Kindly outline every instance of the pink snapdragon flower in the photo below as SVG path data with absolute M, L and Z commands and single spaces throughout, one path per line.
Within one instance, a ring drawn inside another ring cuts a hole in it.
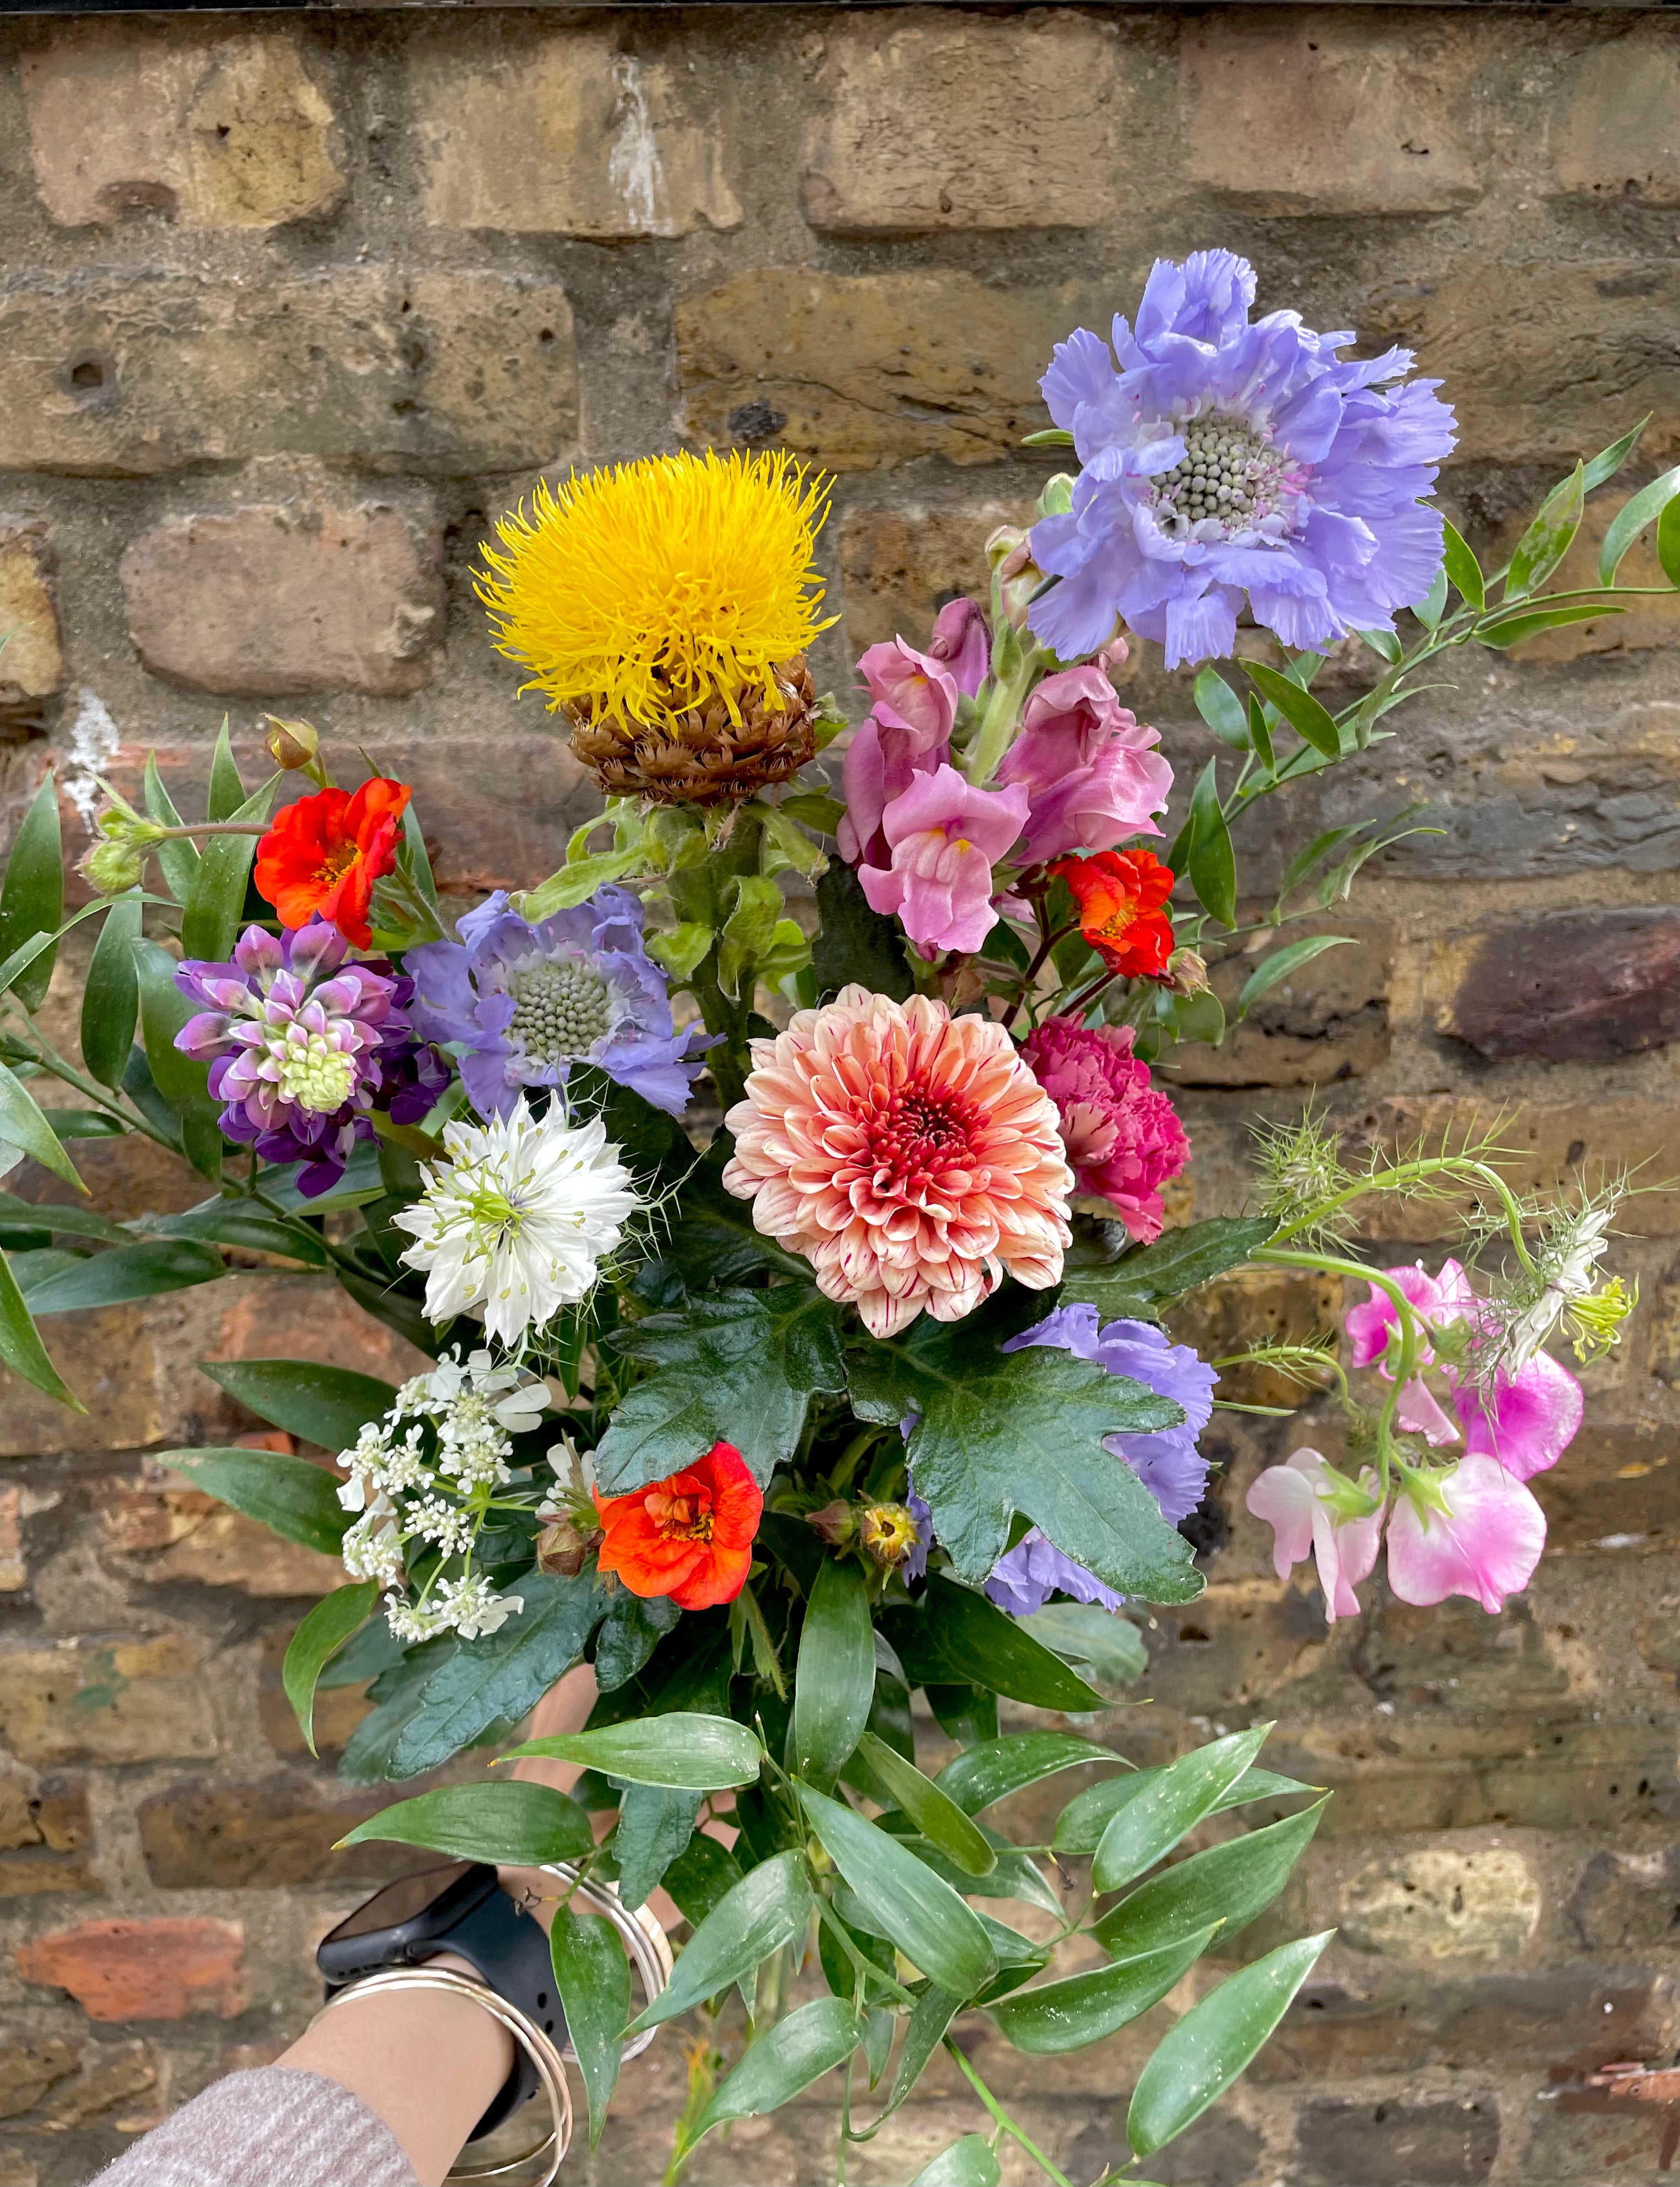
M 1435 1485 L 1448 1508 L 1443 1513 L 1402 1492 L 1390 1521 L 1387 1536 L 1389 1582 L 1396 1597 L 1413 1605 L 1430 1606 L 1454 1594 L 1469 1596 L 1491 1615 L 1501 1610 L 1506 1597 L 1525 1588 L 1539 1560 L 1546 1538 L 1545 1515 L 1531 1492 L 1492 1457 L 1480 1453 L 1467 1456 L 1448 1476 L 1436 1476 Z
M 976 950 L 999 917 L 992 902 L 993 864 L 1014 841 L 1026 817 L 1028 796 L 1023 787 L 992 792 L 975 788 L 948 763 L 915 778 L 910 787 L 893 800 L 883 816 L 883 830 L 891 856 L 891 866 L 862 863 L 857 875 L 868 902 L 879 913 L 898 915 L 907 934 L 926 954 L 941 949 Z
M 960 690 L 956 678 L 941 661 L 918 653 L 899 638 L 868 648 L 858 665 L 874 703 L 870 715 L 856 732 L 843 762 L 843 787 L 847 809 L 838 827 L 840 853 L 850 863 L 887 863 L 891 851 L 882 827 L 885 810 L 919 775 L 936 769 L 947 761 Z
M 960 598 L 945 604 L 936 617 L 927 656 L 946 668 L 964 695 L 975 697 L 990 670 L 991 638 L 981 608 L 972 599 Z
M 1189 1157 L 1189 1143 L 1168 1097 L 1152 1084 L 1149 1070 L 1133 1053 L 1135 1034 L 1132 1026 L 1087 1028 L 1073 1018 L 1051 1017 L 1029 1034 L 1021 1054 L 1056 1106 L 1062 1138 L 1079 1191 L 1104 1199 L 1115 1207 L 1132 1239 L 1147 1245 L 1160 1235 L 1165 1219 L 1160 1188 L 1182 1172 Z
M 1274 1568 L 1279 1578 L 1287 1578 L 1294 1565 L 1311 1555 L 1315 1558 L 1329 1624 L 1361 1612 L 1354 1587 L 1368 1577 L 1374 1566 L 1384 1516 L 1380 1502 L 1366 1515 L 1337 1512 L 1336 1502 L 1347 1486 L 1317 1451 L 1303 1447 L 1283 1464 L 1265 1469 L 1250 1486 L 1245 1502 L 1250 1513 L 1272 1526 L 1274 1534 Z M 1358 1485 L 1374 1498 L 1378 1476 L 1368 1468 Z
M 1166 806 L 1174 780 L 1172 767 L 1157 751 L 1159 731 L 1139 725 L 1132 714 L 1120 706 L 1110 681 L 1099 666 L 1091 664 L 1052 673 L 1034 689 L 1025 706 L 1020 733 L 997 770 L 1001 784 L 1025 785 L 1032 800 L 1020 856 L 1039 863 L 1075 852 L 1109 850 L 1132 834 L 1160 834 L 1153 816 Z

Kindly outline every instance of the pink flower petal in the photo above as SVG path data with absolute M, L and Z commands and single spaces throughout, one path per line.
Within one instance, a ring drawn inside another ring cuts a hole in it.
M 1450 1513 L 1423 1512 L 1403 1493 L 1397 1500 L 1387 1529 L 1388 1577 L 1396 1597 L 1415 1605 L 1434 1605 L 1452 1594 L 1467 1594 L 1492 1615 L 1502 1609 L 1505 1598 L 1525 1587 L 1540 1559 L 1546 1537 L 1546 1516 L 1533 1494 L 1491 1456 L 1477 1454 L 1465 1458 L 1441 1485 Z

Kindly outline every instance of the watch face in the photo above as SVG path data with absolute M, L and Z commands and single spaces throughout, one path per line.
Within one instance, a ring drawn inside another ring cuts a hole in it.
M 325 1942 L 328 1945 L 346 1943 L 353 1940 L 405 1927 L 435 1906 L 473 1870 L 474 1864 L 453 1862 L 396 1881 L 379 1892 L 334 1930 Z

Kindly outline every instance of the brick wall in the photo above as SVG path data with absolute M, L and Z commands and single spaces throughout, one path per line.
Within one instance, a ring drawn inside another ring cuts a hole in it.
M 12 20 L 0 36 L 0 664 L 4 791 L 14 807 L 55 757 L 73 815 L 156 745 L 168 779 L 199 776 L 223 711 L 248 748 L 265 705 L 303 712 L 417 784 L 445 885 L 463 892 L 539 879 L 588 802 L 569 756 L 490 652 L 467 574 L 488 521 L 545 469 L 692 441 L 787 442 L 839 476 L 824 553 L 844 627 L 823 643 L 823 681 L 899 623 L 912 635 L 1048 468 L 1019 449 L 1051 337 L 1130 302 L 1151 256 L 1223 240 L 1255 257 L 1265 303 L 1419 346 L 1464 422 L 1444 498 L 1471 538 L 1490 547 L 1559 467 L 1653 411 L 1638 483 L 1680 452 L 1680 24 L 1640 12 L 1360 9 L 691 8 Z M 1209 1594 L 1152 1629 L 1151 1707 L 1116 1716 L 1107 1735 L 1142 1760 L 1261 1714 L 1280 1718 L 1278 1761 L 1340 1795 L 1274 1927 L 1342 1925 L 1306 1998 L 1232 2101 L 1153 2166 L 1166 2183 L 1533 2182 L 1655 2179 L 1677 2111 L 1580 2088 L 1582 2067 L 1673 2055 L 1680 1906 L 1680 1542 L 1673 1517 L 1680 1199 L 1649 1197 L 1626 1248 L 1645 1301 L 1565 1466 L 1540 1480 L 1553 1544 L 1530 1594 L 1503 1619 L 1385 1602 L 1328 1637 L 1313 1599 L 1276 1583 L 1239 1498 L 1261 1450 L 1250 1423 L 1221 1430 L 1229 1538 L 1208 1539 Z M 277 1684 L 284 1638 L 329 1572 L 168 1481 L 148 1452 L 249 1430 L 192 1362 L 312 1351 L 394 1374 L 394 1341 L 323 1286 L 252 1268 L 223 1285 L 54 1329 L 90 1411 L 83 1423 L 11 1386 L 0 1403 L 0 2187 L 74 2181 L 216 2073 L 273 2054 L 309 2009 L 311 1942 L 379 1869 L 329 1848 L 372 1802 L 303 1755 Z M 1231 1206 L 1246 1126 L 1316 1096 L 1356 1141 L 1505 1109 L 1530 1182 L 1582 1159 L 1672 1169 L 1680 619 L 1666 600 L 1457 667 L 1384 750 L 1381 782 L 1342 768 L 1289 818 L 1302 833 L 1411 795 L 1436 825 L 1367 871 L 1340 950 L 1274 994 L 1233 1044 L 1179 1069 L 1200 1215 Z M 984 2043 L 986 2072 L 1082 2182 L 1112 2155 L 1141 2034 L 1057 2067 Z M 628 2075 L 621 2117 L 578 2179 L 655 2178 L 683 2070 L 669 2038 Z M 832 2177 L 829 2112 L 799 2107 L 701 2155 L 697 2181 Z M 955 2091 L 941 2080 L 848 2176 L 901 2181 L 955 2131 Z M 1205 1309 L 1203 1333 L 1332 1316 L 1334 1296 L 1271 1283 Z M 1127 695 L 1187 767 L 1205 753 L 1184 684 L 1138 662 Z M 89 1178 L 124 1212 L 183 1190 L 141 1153 L 85 1142 Z M 1256 841 L 1245 872 L 1261 885 L 1278 850 Z M 360 1704 L 340 1695 L 326 1713 L 341 1740 Z

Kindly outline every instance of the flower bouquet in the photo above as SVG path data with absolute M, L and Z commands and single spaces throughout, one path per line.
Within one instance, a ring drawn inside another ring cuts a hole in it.
M 1562 1333 L 1584 1359 L 1614 1342 L 1630 1301 L 1599 1268 L 1621 1185 L 1608 1178 L 1553 1208 L 1519 1201 L 1486 1141 L 1382 1150 L 1351 1167 L 1321 1118 L 1261 1134 L 1248 1206 L 1168 1229 L 1164 1200 L 1190 1149 L 1152 1065 L 1227 1028 L 1210 966 L 1256 954 L 1234 1017 L 1339 937 L 1262 940 L 1345 899 L 1362 864 L 1418 820 L 1391 810 L 1302 843 L 1266 898 L 1239 883 L 1237 844 L 1275 792 L 1349 762 L 1377 797 L 1389 718 L 1441 659 L 1618 608 L 1617 565 L 1644 526 L 1680 581 L 1680 471 L 1636 493 L 1610 528 L 1591 594 L 1542 591 L 1635 430 L 1555 487 L 1504 567 L 1487 572 L 1425 498 L 1453 441 L 1452 415 L 1403 351 L 1359 361 L 1286 312 L 1255 318 L 1250 268 L 1219 251 L 1154 269 L 1136 319 L 1058 346 L 1042 389 L 1080 471 L 1048 481 L 1031 528 L 995 536 L 980 593 L 943 608 L 923 649 L 899 638 L 862 655 L 868 714 L 851 732 L 806 665 L 824 618 L 812 555 L 826 490 L 784 456 L 671 455 L 570 480 L 502 520 L 479 579 L 497 643 L 547 700 L 605 799 L 548 881 L 452 916 L 439 899 L 408 787 L 379 776 L 346 792 L 307 723 L 273 723 L 273 778 L 248 793 L 222 732 L 204 821 L 183 821 L 151 767 L 141 810 L 113 794 L 81 869 L 96 897 L 68 919 L 52 785 L 26 816 L 0 898 L 0 1155 L 79 1183 L 65 1142 L 82 1128 L 143 1133 L 199 1172 L 206 1196 L 187 1213 L 112 1223 L 77 1198 L 1 1200 L 0 1355 L 14 1373 L 75 1405 L 42 1339 L 53 1314 L 216 1279 L 232 1251 L 334 1280 L 432 1363 L 400 1388 L 310 1361 L 219 1361 L 206 1370 L 252 1413 L 323 1455 L 204 1448 L 166 1454 L 200 1487 L 346 1567 L 291 1642 L 284 1680 L 307 1737 L 321 1684 L 371 1685 L 341 1768 L 361 1783 L 456 1770 L 356 1832 L 504 1863 L 559 1864 L 636 1908 L 661 1885 L 692 1927 L 668 1987 L 632 2021 L 629 1970 L 610 1931 L 556 1907 L 556 1980 L 598 2135 L 626 2040 L 691 2010 L 707 2015 L 672 2169 L 709 2134 L 838 2072 L 840 2147 L 876 2133 L 943 2046 L 975 2091 L 980 2127 L 922 2173 L 925 2182 L 996 2182 L 1003 2136 L 1061 2181 L 952 2035 L 971 2011 L 1029 2055 L 1098 2042 L 1175 1991 L 1209 1948 L 1228 1965 L 1313 1834 L 1323 1798 L 1262 1767 L 1263 1723 L 1147 1769 L 1088 1737 L 1088 1723 L 1146 1663 L 1134 1606 L 1189 1601 L 1204 1586 L 1185 1528 L 1209 1487 L 1205 1431 L 1228 1371 L 1170 1334 L 1180 1300 L 1241 1266 L 1323 1271 L 1370 1288 L 1338 1345 L 1250 1345 L 1316 1403 L 1320 1441 L 1258 1475 L 1247 1504 L 1274 1532 L 1278 1571 L 1314 1555 L 1329 1619 L 1352 1615 L 1385 1538 L 1390 1586 L 1419 1605 L 1465 1593 L 1490 1610 L 1528 1581 L 1545 1532 L 1527 1478 L 1559 1459 L 1582 1417 L 1579 1384 L 1545 1346 Z M 1131 2094 L 1124 2175 L 1179 2134 L 1244 2071 L 1329 1942 L 1309 1936 L 1194 1982 Z M 1215 746 L 1187 796 L 1112 676 L 1139 642 L 1188 666 Z M 1371 1196 L 1432 1195 L 1459 1251 L 1438 1270 L 1368 1268 L 1351 1243 Z M 38 1016 L 61 937 L 98 918 L 74 1062 Z M 519 1728 L 561 1676 L 587 1664 L 598 1697 L 582 1729 L 521 1742 Z M 1313 690 L 1328 656 L 1372 664 L 1339 711 Z M 582 1768 L 570 1795 L 495 1768 L 514 1755 Z M 38 1105 L 54 1080 L 86 1109 Z

